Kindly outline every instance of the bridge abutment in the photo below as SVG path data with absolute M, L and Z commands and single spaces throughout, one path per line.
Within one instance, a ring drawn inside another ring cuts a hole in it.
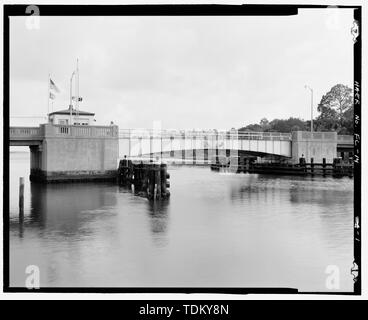
M 107 180 L 112 180 L 116 178 L 117 174 L 118 148 L 118 126 L 103 127 L 81 126 L 57 126 L 49 124 L 41 125 L 41 130 L 44 134 L 42 142 L 39 146 L 31 146 L 31 172 L 30 177 L 31 181 L 51 182 L 72 181 Z
M 294 163 L 298 163 L 300 158 L 304 157 L 307 163 L 311 162 L 312 157 L 315 163 L 322 163 L 324 157 L 327 163 L 333 163 L 333 159 L 337 157 L 337 141 L 338 141 L 336 132 L 315 132 L 297 131 L 293 131 L 292 134 L 292 146 L 291 144 L 292 152 L 292 160 Z

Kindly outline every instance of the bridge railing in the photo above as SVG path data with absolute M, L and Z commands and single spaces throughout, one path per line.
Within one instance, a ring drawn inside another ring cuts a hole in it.
M 353 144 L 354 142 L 354 136 L 352 135 L 338 135 L 337 138 L 338 140 L 338 144 Z
M 118 126 L 75 126 L 61 125 L 43 124 L 38 127 L 10 127 L 10 140 L 32 140 L 41 139 L 46 136 L 48 137 L 52 136 L 61 137 L 59 136 L 82 137 L 118 137 Z
M 27 139 L 38 138 L 42 136 L 42 131 L 40 127 L 10 127 L 10 139 Z
M 195 138 L 214 139 L 218 138 L 220 139 L 224 139 L 255 140 L 282 140 L 291 141 L 291 134 L 287 133 L 269 132 L 241 132 L 234 130 L 230 131 L 226 131 L 204 130 L 203 131 L 197 130 L 158 130 L 128 129 L 119 129 L 119 138 L 124 139 L 150 138 L 177 139 L 188 139 Z
M 117 126 L 80 126 L 58 125 L 47 125 L 47 136 L 53 135 L 57 136 L 84 137 L 118 137 L 118 131 Z
M 290 141 L 291 139 L 291 134 L 289 133 L 269 132 L 240 132 L 238 135 L 240 140 L 283 140 Z

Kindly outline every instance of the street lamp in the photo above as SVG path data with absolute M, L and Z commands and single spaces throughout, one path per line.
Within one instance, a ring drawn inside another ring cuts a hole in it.
M 309 89 L 311 92 L 311 132 L 313 132 L 313 89 L 307 85 L 303 86 L 306 88 L 304 89 Z
M 69 107 L 70 117 L 70 125 L 72 125 L 72 111 L 73 107 L 72 100 L 73 102 L 72 91 L 72 86 L 73 78 L 75 75 L 75 71 L 73 71 L 73 72 L 70 79 L 70 103 Z

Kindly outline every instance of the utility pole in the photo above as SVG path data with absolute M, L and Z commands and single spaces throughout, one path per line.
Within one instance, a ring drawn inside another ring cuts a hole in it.
M 75 75 L 75 71 L 74 70 L 71 76 L 70 83 L 70 103 L 69 107 L 70 115 L 70 121 L 69 125 L 72 125 L 72 111 L 73 107 L 72 98 L 73 100 L 72 93 L 72 86 L 73 76 Z
M 307 89 L 309 89 L 311 93 L 311 132 L 313 132 L 313 89 L 307 85 L 303 86 Z
M 79 62 L 77 58 L 76 76 L 76 116 L 78 119 L 79 115 Z

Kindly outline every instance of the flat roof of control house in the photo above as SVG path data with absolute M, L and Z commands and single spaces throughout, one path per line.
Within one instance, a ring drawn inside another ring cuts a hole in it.
M 70 109 L 64 109 L 66 110 L 61 110 L 50 113 L 49 115 L 70 115 Z M 79 110 L 78 114 L 80 115 L 93 116 L 96 114 L 94 113 L 88 112 L 80 110 Z M 72 115 L 76 115 L 77 114 L 76 109 L 72 109 Z

